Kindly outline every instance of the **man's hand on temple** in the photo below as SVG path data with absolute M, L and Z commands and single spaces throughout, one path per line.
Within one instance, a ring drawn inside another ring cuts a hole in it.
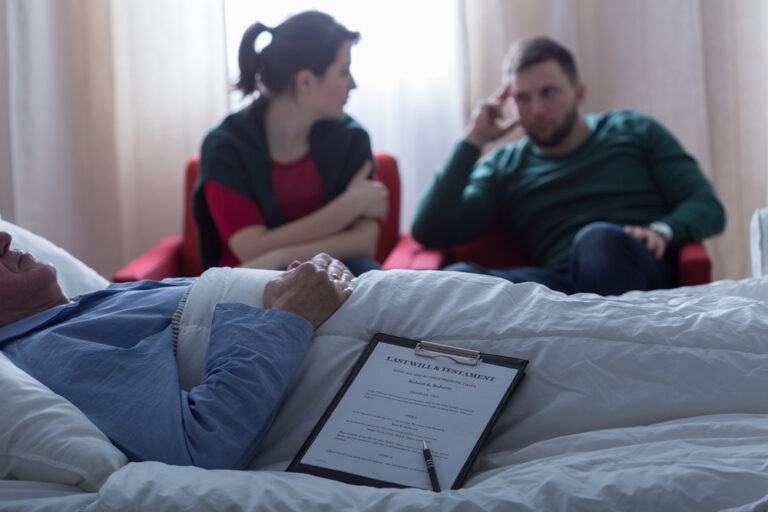
M 481 148 L 487 143 L 502 137 L 519 125 L 520 121 L 517 117 L 510 117 L 505 112 L 505 107 L 510 100 L 511 91 L 508 85 L 504 86 L 491 97 L 481 102 L 475 109 L 465 139 L 469 142 Z
M 662 235 L 648 228 L 636 226 L 625 226 L 624 231 L 643 241 L 648 249 L 655 254 L 656 259 L 661 259 L 666 249 L 667 242 Z
M 321 252 L 310 261 L 302 263 L 295 260 L 281 276 L 268 282 L 264 290 L 263 304 L 265 308 L 282 310 L 297 314 L 310 322 L 315 330 L 321 325 L 346 301 L 353 291 L 349 284 L 353 277 L 351 273 L 340 261 Z

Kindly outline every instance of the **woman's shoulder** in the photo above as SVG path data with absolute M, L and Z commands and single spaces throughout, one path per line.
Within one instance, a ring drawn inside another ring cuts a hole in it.
M 263 125 L 261 118 L 261 114 L 253 103 L 239 111 L 232 113 L 227 116 L 215 127 L 208 132 L 203 142 L 203 148 L 224 145 L 245 145 L 251 148 L 258 147 L 266 143 Z
M 319 135 L 344 135 L 351 136 L 363 134 L 367 136 L 367 132 L 364 127 L 353 118 L 346 114 L 340 118 L 319 121 L 312 130 Z
M 322 160 L 326 157 L 332 160 L 336 158 L 346 158 L 349 153 L 369 155 L 371 151 L 371 142 L 367 131 L 354 119 L 346 113 L 343 117 L 334 119 L 321 121 L 315 124 L 310 135 L 310 146 L 315 157 Z
M 263 124 L 261 111 L 254 102 L 238 111 L 229 114 L 216 126 L 208 133 L 233 134 L 237 134 L 240 132 L 247 131 L 255 126 L 259 127 Z

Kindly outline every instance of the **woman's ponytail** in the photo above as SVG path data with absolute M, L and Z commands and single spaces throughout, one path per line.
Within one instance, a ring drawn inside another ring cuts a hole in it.
M 238 60 L 240 71 L 240 77 L 236 86 L 244 95 L 248 95 L 252 93 L 256 90 L 256 79 L 261 70 L 261 55 L 256 51 L 255 46 L 256 40 L 263 31 L 270 31 L 269 27 L 259 22 L 257 22 L 247 28 L 241 40 L 239 48 Z

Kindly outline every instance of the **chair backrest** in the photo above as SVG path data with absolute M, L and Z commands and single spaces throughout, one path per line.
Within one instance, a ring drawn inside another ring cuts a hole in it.
M 531 261 L 521 248 L 517 246 L 499 223 L 480 236 L 470 241 L 452 246 L 447 250 L 447 263 L 462 262 L 468 262 L 475 263 L 485 268 L 506 268 L 529 265 Z
M 184 219 L 183 223 L 182 244 L 182 258 L 181 267 L 184 276 L 198 276 L 203 270 L 199 249 L 198 234 L 192 211 L 192 200 L 195 186 L 199 173 L 199 156 L 194 156 L 187 162 L 185 178 Z
M 401 195 L 400 197 L 401 185 L 396 159 L 388 154 L 382 153 L 378 153 L 374 155 L 377 167 L 376 176 L 387 188 L 389 192 L 389 209 L 387 218 L 381 223 L 379 236 L 375 258 L 379 263 L 383 263 L 387 256 L 395 246 L 399 239 Z
M 395 245 L 399 237 L 400 215 L 400 179 L 396 160 L 391 155 L 378 152 L 375 156 L 377 167 L 377 177 L 389 190 L 389 210 L 387 218 L 382 222 L 375 258 L 381 264 Z M 195 156 L 188 161 L 186 169 L 183 231 L 182 238 L 182 263 L 181 267 L 185 276 L 198 276 L 203 270 L 199 252 L 198 232 L 192 213 L 192 199 L 199 172 L 199 157 Z

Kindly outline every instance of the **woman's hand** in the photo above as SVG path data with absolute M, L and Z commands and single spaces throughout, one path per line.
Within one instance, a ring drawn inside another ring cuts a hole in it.
M 374 219 L 385 219 L 388 213 L 389 204 L 387 187 L 382 183 L 368 179 L 371 169 L 371 163 L 368 159 L 351 180 L 345 192 L 353 207 L 357 211 L 359 216 Z

